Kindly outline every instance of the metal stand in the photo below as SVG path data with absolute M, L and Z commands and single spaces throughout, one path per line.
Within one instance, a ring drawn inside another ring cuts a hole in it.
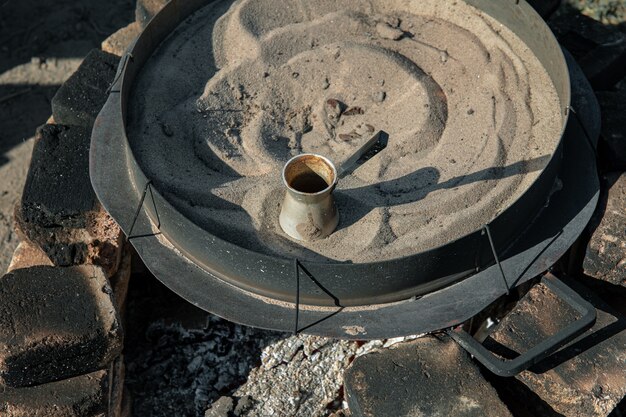
M 447 333 L 462 347 L 488 369 L 498 376 L 507 377 L 514 376 L 538 363 L 555 352 L 586 331 L 594 325 L 596 318 L 596 311 L 594 307 L 577 293 L 548 271 L 540 280 L 545 285 L 557 296 L 581 314 L 581 318 L 570 324 L 558 332 L 512 360 L 503 360 L 496 356 L 460 327 L 448 330 Z
M 295 336 L 302 331 L 308 329 L 325 320 L 337 314 L 342 311 L 344 307 L 340 303 L 339 299 L 335 296 L 317 280 L 309 272 L 300 262 L 297 258 L 294 261 L 294 269 L 296 281 L 296 300 L 294 332 Z M 299 328 L 300 297 L 300 273 L 301 269 L 313 283 L 331 298 L 334 300 L 334 305 L 340 308 L 326 317 L 302 328 Z
M 140 237 L 154 236 L 154 233 L 150 234 L 134 235 L 132 233 L 144 202 L 146 196 L 149 190 L 151 198 L 157 221 L 157 229 L 160 231 L 161 223 L 154 197 L 152 190 L 152 180 L 148 180 L 144 187 L 144 189 L 137 208 L 134 215 L 126 240 L 129 241 L 132 239 Z

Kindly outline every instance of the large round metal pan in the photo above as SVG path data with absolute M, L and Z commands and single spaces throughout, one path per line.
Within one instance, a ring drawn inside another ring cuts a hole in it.
M 269 256 L 244 249 L 213 236 L 184 217 L 152 187 L 144 201 L 148 181 L 132 154 L 125 131 L 126 107 L 133 83 L 142 66 L 165 37 L 188 15 L 208 2 L 198 0 L 173 0 L 153 19 L 122 59 L 111 93 L 94 126 L 90 159 L 92 182 L 100 201 L 127 234 L 138 235 L 130 240 L 154 274 L 176 292 L 200 307 L 235 321 L 266 328 L 291 329 L 296 291 L 295 260 Z M 350 335 L 342 332 L 343 325 L 363 327 L 355 317 L 386 317 L 381 312 L 392 306 L 417 306 L 453 288 L 459 290 L 473 306 L 493 299 L 504 290 L 501 277 L 492 280 L 494 256 L 483 229 L 438 248 L 414 255 L 389 261 L 364 264 L 301 262 L 299 288 L 302 324 L 311 323 L 334 311 L 336 304 L 344 307 L 341 313 L 313 328 L 325 334 Z M 506 268 L 528 268 L 525 274 L 511 272 L 509 285 L 515 285 L 541 271 L 528 265 L 528 260 L 540 253 L 544 271 L 555 259 L 546 257 L 550 249 L 534 252 L 551 229 L 536 227 L 552 213 L 556 223 L 562 223 L 560 236 L 549 236 L 550 247 L 560 246 L 562 253 L 581 230 L 594 203 L 590 196 L 582 197 L 591 206 L 579 205 L 568 218 L 553 212 L 557 201 L 574 199 L 563 189 L 550 197 L 563 160 L 575 160 L 579 155 L 567 156 L 566 138 L 580 134 L 570 119 L 564 132 L 560 146 L 536 181 L 513 205 L 503 212 L 489 225 L 494 245 Z M 558 92 L 564 120 L 568 120 L 571 88 L 568 69 L 562 52 L 547 26 L 526 2 L 471 0 L 471 4 L 483 10 L 516 32 L 534 52 L 547 70 Z M 594 175 L 580 179 L 578 188 L 569 191 L 574 194 L 594 193 Z M 383 322 L 380 328 L 367 334 L 374 338 L 390 332 Z M 567 225 L 575 219 L 579 223 L 566 234 Z M 451 308 L 449 299 L 436 308 Z M 435 320 L 435 328 L 443 327 L 441 320 Z M 589 182 L 589 190 L 582 190 L 584 182 Z M 580 172 L 583 161 L 575 161 Z M 407 333 L 396 328 L 395 333 Z

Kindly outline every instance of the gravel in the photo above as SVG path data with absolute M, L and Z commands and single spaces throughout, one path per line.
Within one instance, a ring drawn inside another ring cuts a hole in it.
M 622 26 L 622 30 L 626 30 L 626 1 L 622 0 L 567 0 L 562 7 L 564 9 L 570 6 L 584 14 L 597 20 L 605 24 L 618 25 Z

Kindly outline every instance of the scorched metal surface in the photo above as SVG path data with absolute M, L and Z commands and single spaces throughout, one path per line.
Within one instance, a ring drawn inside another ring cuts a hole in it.
M 545 271 L 563 254 L 584 228 L 597 204 L 598 182 L 591 141 L 599 135 L 597 104 L 587 84 L 573 60 L 566 61 L 556 41 L 540 17 L 524 2 L 469 1 L 512 29 L 531 47 L 550 75 L 557 89 L 566 122 L 560 146 L 534 184 L 512 205 L 488 225 L 502 269 L 494 263 L 494 254 L 484 229 L 430 251 L 390 261 L 360 264 L 307 262 L 259 254 L 218 239 L 185 218 L 154 189 L 134 159 L 125 131 L 126 109 L 134 78 L 160 42 L 187 16 L 208 2 L 173 0 L 155 17 L 122 60 L 108 100 L 94 125 L 90 157 L 92 183 L 100 201 L 125 232 L 150 270 L 171 289 L 195 305 L 228 319 L 252 326 L 281 330 L 293 330 L 297 293 L 299 297 L 298 330 L 313 334 L 356 339 L 384 338 L 426 332 L 452 326 L 467 320 L 510 289 Z M 577 110 L 578 117 L 569 117 L 570 104 Z

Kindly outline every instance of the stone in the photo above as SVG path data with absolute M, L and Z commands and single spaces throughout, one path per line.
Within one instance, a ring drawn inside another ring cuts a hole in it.
M 39 266 L 13 271 L 0 278 L 0 384 L 12 387 L 21 387 L 50 382 L 91 372 L 105 367 L 120 354 L 123 346 L 122 329 L 112 296 L 112 290 L 102 268 L 87 265 L 64 268 Z
M 343 407 L 343 372 L 354 356 L 397 343 L 407 338 L 400 338 L 362 343 L 300 334 L 296 336 L 238 325 L 205 312 L 179 297 L 146 271 L 143 276 L 132 274 L 129 301 L 127 308 L 128 322 L 127 341 L 125 351 L 127 370 L 127 386 L 133 396 L 133 414 L 139 416 L 170 417 L 174 409 L 181 415 L 202 415 L 213 402 L 226 393 L 237 401 L 233 416 L 262 417 L 273 415 L 301 417 L 328 415 Z
M 333 408 L 332 404 L 340 397 L 344 372 L 359 349 L 359 344 L 354 341 L 336 340 L 324 337 L 309 336 L 300 334 L 267 345 L 261 354 L 261 365 L 251 370 L 247 377 L 247 381 L 234 392 L 234 396 L 242 398 L 247 396 L 253 405 L 244 415 L 248 417 L 263 417 L 276 414 L 292 416 L 316 416 L 323 415 Z
M 587 247 L 583 264 L 583 270 L 586 275 L 609 282 L 616 285 L 626 286 L 626 173 L 611 173 L 603 177 L 603 197 L 590 223 L 591 237 Z
M 11 388 L 3 387 L 0 391 L 0 414 L 4 417 L 101 417 L 108 416 L 108 392 L 109 376 L 107 371 L 101 370 L 88 374 L 46 384 L 23 388 Z M 115 414 L 110 417 L 117 417 Z
M 376 26 L 377 33 L 381 38 L 391 40 L 400 40 L 404 36 L 404 32 L 400 28 L 391 26 L 389 23 L 383 22 L 379 22 Z
M 206 411 L 204 415 L 206 417 L 229 417 L 234 409 L 234 402 L 232 398 L 227 396 L 222 396 L 213 403 Z
M 626 34 L 622 33 L 617 27 L 606 26 L 592 18 L 576 12 L 577 13 L 563 13 L 551 20 L 549 24 L 561 44 L 572 53 L 595 90 L 609 89 L 626 75 Z
M 563 280 L 596 307 L 598 317 L 595 324 L 591 329 L 557 352 L 533 367 L 513 378 L 503 378 L 499 384 L 511 384 L 514 388 L 535 395 L 541 407 L 548 407 L 549 411 L 532 410 L 535 405 L 531 400 L 524 403 L 530 415 L 558 415 L 596 417 L 606 417 L 626 395 L 626 328 L 624 324 L 626 316 L 614 310 L 591 291 L 573 279 Z M 498 325 L 484 344 L 502 357 L 512 357 L 514 352 L 521 353 L 526 351 L 575 320 L 580 314 L 559 299 L 543 283 L 533 287 Z
M 121 57 L 125 53 L 128 48 L 135 40 L 141 32 L 142 28 L 139 22 L 134 22 L 122 28 L 117 31 L 104 40 L 101 45 L 101 49 L 106 52 Z
M 98 202 L 90 182 L 88 160 L 90 140 L 89 130 L 78 126 L 55 125 L 43 125 L 38 131 L 22 199 L 15 212 L 15 228 L 22 241 L 28 241 L 41 248 L 53 264 L 59 266 L 68 266 L 87 263 L 102 266 L 109 276 L 114 273 L 120 261 L 123 235 L 116 223 L 111 219 Z
M 358 357 L 346 371 L 344 381 L 346 394 L 351 415 L 355 417 L 395 416 L 400 417 L 436 416 L 487 416 L 500 417 L 511 416 L 507 407 L 501 402 L 492 386 L 484 379 L 478 367 L 472 361 L 467 353 L 448 337 L 429 336 L 410 342 L 398 344 L 395 348 L 383 350 Z
M 169 0 L 137 0 L 136 5 L 135 14 L 135 18 L 138 23 L 144 28 L 154 16 L 167 4 Z
M 20 242 L 13 254 L 11 261 L 7 270 L 7 272 L 11 272 L 17 269 L 27 268 L 33 266 L 54 266 L 46 254 L 37 246 L 27 241 L 22 242 Z
M 626 171 L 626 114 L 624 110 L 624 105 L 626 102 L 626 87 L 616 91 L 604 91 L 596 93 L 601 109 L 602 122 L 601 139 L 599 146 L 599 151 L 602 163 L 602 168 L 606 171 Z
M 252 408 L 254 404 L 252 400 L 249 396 L 245 395 L 242 397 L 238 398 L 236 407 L 234 408 L 233 413 L 236 417 L 241 417 L 245 416 L 248 411 Z
M 58 90 L 51 102 L 53 117 L 57 124 L 81 126 L 90 130 L 98 114 L 102 108 L 108 96 L 108 89 L 114 80 L 120 57 L 94 48 L 87 55 L 79 67 Z

